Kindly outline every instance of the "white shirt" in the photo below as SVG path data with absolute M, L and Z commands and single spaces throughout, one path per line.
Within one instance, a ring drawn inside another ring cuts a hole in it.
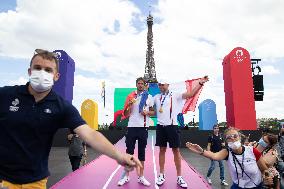
M 228 161 L 227 161 L 232 180 L 236 184 L 238 184 L 238 179 L 239 177 L 239 187 L 244 188 L 251 188 L 255 187 L 261 183 L 261 173 L 257 165 L 256 158 L 253 152 L 253 147 L 251 146 L 243 146 L 245 147 L 244 154 L 242 155 L 235 155 L 236 157 L 242 166 L 242 162 L 243 162 L 245 174 L 244 172 L 242 178 L 242 171 L 238 163 L 235 161 L 237 168 L 238 176 L 237 178 L 236 170 L 235 165 L 233 159 L 232 153 L 229 151 Z
M 144 120 L 144 116 L 140 113 L 139 112 L 139 106 L 141 99 L 141 94 L 137 96 L 134 104 L 132 106 L 130 112 L 129 120 L 128 125 L 128 127 L 144 127 L 144 122 L 146 125 L 145 127 L 149 127 L 149 123 L 150 119 L 149 116 L 146 116 L 146 122 Z M 146 106 L 144 106 L 144 110 L 149 111 L 149 108 L 152 107 L 153 107 L 153 97 L 149 94 L 147 99 L 146 102 Z M 135 93 L 137 94 L 137 92 Z
M 158 122 L 157 123 L 161 125 L 178 125 L 177 118 L 177 116 L 180 112 L 181 114 L 181 106 L 184 101 L 182 98 L 182 93 L 176 93 L 169 91 L 168 94 L 162 95 L 164 94 L 159 94 L 155 95 L 154 100 L 154 104 L 156 105 L 157 119 Z M 171 107 L 171 100 L 172 102 L 172 109 Z M 160 110 L 162 107 L 162 112 L 160 112 Z M 170 110 L 171 108 L 172 110 L 172 112 L 170 112 Z

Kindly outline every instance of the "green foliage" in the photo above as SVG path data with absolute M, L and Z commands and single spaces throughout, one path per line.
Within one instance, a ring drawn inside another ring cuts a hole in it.
M 109 129 L 109 125 L 105 124 L 107 125 L 104 124 L 100 125 L 99 123 L 98 128 L 98 130 L 108 130 Z
M 217 126 L 222 127 L 227 127 L 227 122 L 222 122 L 217 124 L 219 125 Z
M 269 128 L 273 130 L 278 130 L 280 126 L 280 121 L 282 121 L 277 119 L 277 118 L 259 118 L 261 119 L 257 119 L 257 123 L 259 127 L 263 129 L 264 128 Z

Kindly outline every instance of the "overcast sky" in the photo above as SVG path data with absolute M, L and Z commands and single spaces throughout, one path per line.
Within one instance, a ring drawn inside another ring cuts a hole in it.
M 256 102 L 257 117 L 272 117 L 283 118 L 284 108 L 284 79 L 282 75 L 284 71 L 284 16 L 283 12 L 284 0 L 245 0 L 241 1 L 225 0 L 202 0 L 198 1 L 184 0 L 159 0 L 153 1 L 135 0 L 131 1 L 117 0 L 22 0 L 0 0 L 0 86 L 19 84 L 23 84 L 28 80 L 27 71 L 30 59 L 36 48 L 51 50 L 61 49 L 66 51 L 76 62 L 74 94 L 73 104 L 80 110 L 81 103 L 86 99 L 91 99 L 99 103 L 99 122 L 112 121 L 113 115 L 113 92 L 115 87 L 135 87 L 135 79 L 144 74 L 146 46 L 146 35 L 147 29 L 146 20 L 150 3 L 154 21 L 153 31 L 157 77 L 176 82 L 209 74 L 210 79 L 200 97 L 199 103 L 206 99 L 213 99 L 217 105 L 218 121 L 225 121 L 225 106 L 222 70 L 222 59 L 234 48 L 240 46 L 248 50 L 252 58 L 261 58 L 262 60 L 260 64 L 264 78 L 265 94 L 263 102 Z M 101 83 L 104 79 L 106 83 L 107 101 L 105 111 L 100 97 L 101 89 Z M 192 119 L 193 114 L 186 115 L 186 120 Z M 194 116 L 198 119 L 198 108 Z

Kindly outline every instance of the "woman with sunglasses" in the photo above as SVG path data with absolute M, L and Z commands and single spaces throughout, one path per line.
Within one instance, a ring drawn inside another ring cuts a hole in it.
M 263 159 L 260 152 L 251 146 L 243 146 L 241 143 L 241 138 L 238 129 L 231 127 L 224 132 L 224 136 L 229 147 L 227 148 L 215 153 L 205 150 L 197 144 L 193 144 L 188 142 L 186 145 L 190 150 L 194 152 L 216 161 L 223 160 L 227 160 L 228 166 L 231 176 L 233 183 L 230 189 L 248 189 L 246 188 L 255 189 L 262 189 L 262 174 L 267 168 Z M 272 182 L 271 178 L 266 177 L 265 184 L 271 184 Z

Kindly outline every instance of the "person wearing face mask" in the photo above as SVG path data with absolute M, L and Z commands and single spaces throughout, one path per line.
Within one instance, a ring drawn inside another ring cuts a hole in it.
M 52 143 L 53 136 L 59 128 L 63 128 L 67 127 L 73 131 L 94 149 L 114 159 L 120 164 L 126 167 L 129 171 L 136 167 L 138 169 L 142 166 L 139 160 L 134 156 L 119 151 L 100 133 L 90 128 L 81 117 L 79 113 L 75 107 L 55 93 L 52 89 L 53 84 L 59 79 L 58 60 L 55 53 L 44 50 L 37 49 L 30 62 L 30 68 L 28 69 L 29 81 L 26 85 L 0 87 L 0 126 L 1 130 L 0 135 L 0 180 L 2 180 L 2 187 L 12 189 L 29 189 L 33 188 L 42 189 L 46 188 L 47 179 L 49 175 L 48 164 L 48 158 Z
M 277 146 L 276 146 L 278 139 L 277 135 L 273 134 L 270 130 L 265 130 L 267 131 L 263 132 L 262 136 L 258 142 L 254 147 L 261 153 L 264 160 L 268 169 L 267 173 L 271 176 L 273 177 L 274 182 L 272 187 L 275 188 L 280 188 L 280 175 L 275 166 L 276 165 L 278 161 L 278 157 Z
M 278 138 L 279 142 L 280 156 L 283 161 L 284 161 L 284 127 L 281 127 L 280 130 Z
M 267 132 L 266 132 L 262 134 L 262 136 L 256 144 L 254 144 L 254 146 L 258 151 L 262 153 L 266 150 L 268 151 L 269 150 L 278 142 L 278 138 L 277 135 Z
M 284 125 L 280 127 L 280 131 L 278 137 L 278 141 L 279 141 L 277 145 L 278 153 L 279 156 L 278 157 L 277 171 L 280 173 L 280 188 L 283 189 L 284 189 Z
M 36 70 L 30 70 L 30 77 L 29 79 L 31 88 L 35 91 L 39 93 L 42 93 L 46 91 L 50 90 L 54 83 L 53 76 L 54 78 L 53 74 L 48 72 L 49 71 L 42 70 L 38 70 L 34 69 Z
M 186 144 L 187 148 L 196 153 L 204 156 L 213 160 L 226 160 L 228 165 L 229 170 L 233 183 L 230 189 L 248 189 L 246 188 L 255 189 L 261 189 L 263 183 L 262 180 L 262 172 L 264 176 L 264 171 L 268 169 L 261 155 L 261 153 L 252 146 L 243 146 L 241 143 L 241 139 L 240 134 L 238 130 L 230 126 L 224 133 L 225 138 L 228 145 L 228 148 L 215 153 L 213 152 L 202 149 L 198 144 L 194 144 L 187 142 Z M 273 182 L 271 177 L 264 177 L 264 184 L 269 185 Z

